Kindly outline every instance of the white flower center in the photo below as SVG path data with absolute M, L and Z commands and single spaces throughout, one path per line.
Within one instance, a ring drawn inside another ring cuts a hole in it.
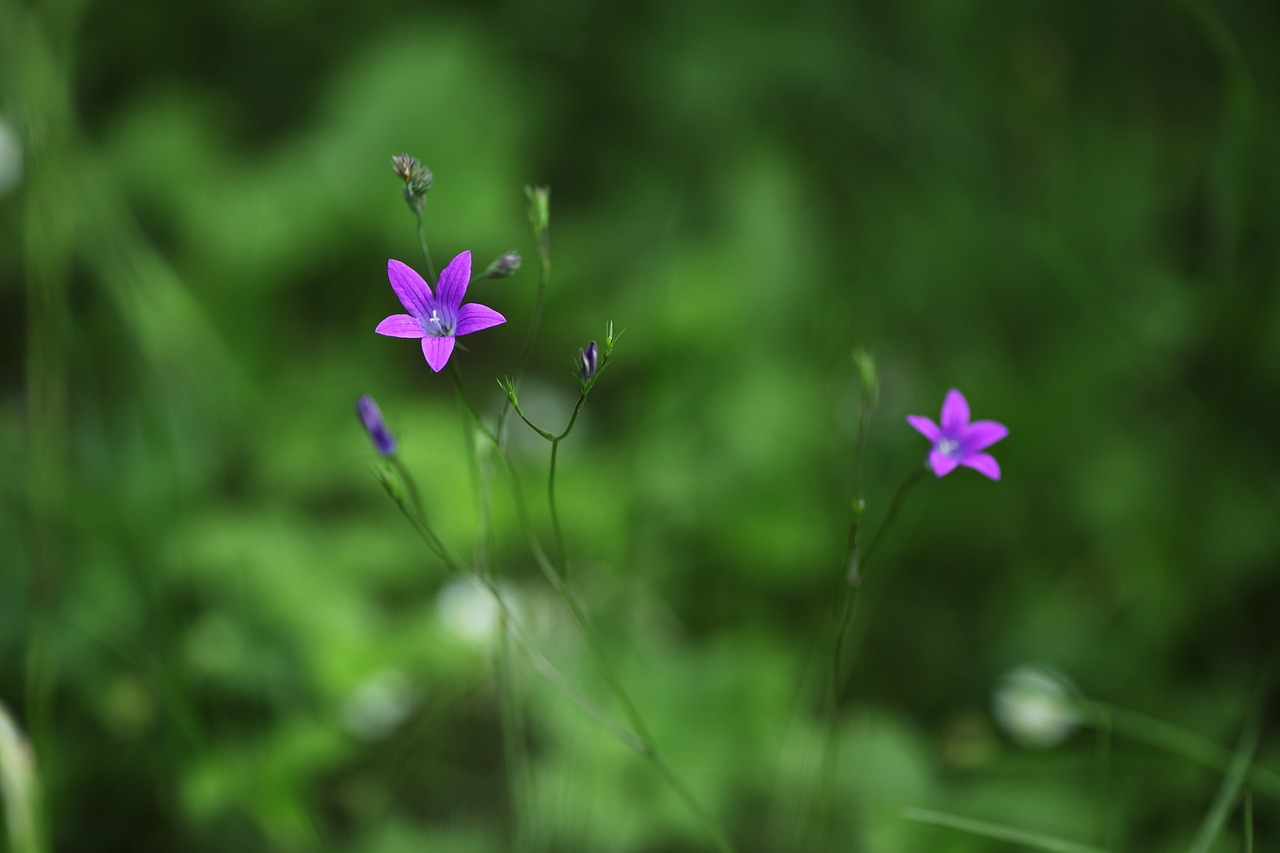
M 448 336 L 453 334 L 452 329 L 439 314 L 438 309 L 432 309 L 430 316 L 424 319 L 424 330 L 428 335 L 435 336 Z
M 960 445 L 958 441 L 954 439 L 945 437 L 939 439 L 937 446 L 937 450 L 944 455 L 950 457 L 955 456 L 959 449 Z

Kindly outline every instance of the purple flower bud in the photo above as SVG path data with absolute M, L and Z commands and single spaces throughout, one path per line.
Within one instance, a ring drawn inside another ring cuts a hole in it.
M 588 347 L 584 350 L 580 348 L 579 353 L 579 375 L 582 382 L 587 384 L 596 374 L 599 366 L 598 361 L 597 343 L 594 340 L 589 343 Z
M 389 457 L 395 454 L 397 447 L 395 439 L 387 428 L 382 415 L 375 401 L 369 395 L 362 395 L 357 399 L 356 407 L 357 413 L 375 448 L 379 454 L 385 457 Z

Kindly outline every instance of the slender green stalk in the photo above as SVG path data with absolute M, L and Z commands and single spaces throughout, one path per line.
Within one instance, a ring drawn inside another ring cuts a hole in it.
M 511 457 L 495 433 L 485 426 L 466 395 L 456 368 L 452 373 L 462 404 L 480 431 L 491 443 L 506 467 L 512 486 L 513 500 L 522 532 L 539 567 L 548 581 L 565 601 L 609 687 L 621 705 L 638 741 L 633 747 L 650 761 L 695 816 L 723 853 L 729 853 L 734 850 L 726 835 L 701 807 L 659 754 L 646 724 L 612 665 L 571 588 L 564 578 L 562 569 L 558 569 L 547 555 L 534 534 L 522 488 Z M 585 401 L 587 388 L 584 392 L 568 424 L 562 433 L 549 439 L 556 444 L 570 433 Z
M 862 574 L 885 535 L 892 527 L 913 487 L 924 477 L 925 469 L 919 468 L 906 478 L 895 493 L 885 516 L 863 555 L 859 555 L 857 547 L 856 522 L 851 537 L 851 547 L 847 563 L 849 567 L 843 589 L 844 603 L 836 632 L 833 655 L 832 688 L 838 710 L 839 697 L 843 689 L 845 662 L 842 655 L 849 628 L 858 603 Z
M 555 495 L 556 467 L 559 446 L 572 430 L 586 400 L 587 395 L 583 393 L 579 398 L 568 424 L 560 434 L 551 439 L 551 448 L 547 490 L 549 510 L 556 544 L 557 553 L 562 569 L 562 576 L 567 583 L 571 580 L 571 564 L 569 559 Z
M 1147 715 L 1090 700 L 1081 706 L 1085 721 L 1097 727 L 1103 720 L 1108 721 L 1113 731 L 1127 738 L 1164 750 L 1211 769 L 1224 773 L 1230 772 L 1234 753 L 1209 739 Z M 1271 769 L 1254 765 L 1247 772 L 1247 781 L 1255 790 L 1276 802 L 1280 802 L 1280 775 Z
M 903 813 L 904 818 L 917 822 L 960 831 L 979 836 L 1007 842 L 1050 853 L 1107 853 L 1103 849 L 1056 837 L 1008 826 L 930 810 L 915 808 L 906 808 Z
M 551 276 L 551 266 L 549 242 L 549 221 L 543 220 L 539 221 L 531 209 L 530 216 L 539 258 L 539 275 L 534 304 L 518 364 L 512 384 L 513 389 L 518 388 L 523 380 L 539 330 L 545 292 L 548 288 Z M 502 408 L 498 420 L 497 431 L 502 447 L 506 446 L 506 424 L 509 413 L 513 407 L 509 401 Z M 532 204 L 534 201 L 534 189 L 525 188 Z
M 1105 843 L 1113 839 L 1113 806 L 1111 764 L 1113 732 L 1109 712 L 1103 711 L 1098 727 L 1097 760 L 1099 778 L 1096 787 L 1098 813 Z
M 513 832 L 513 849 L 519 851 L 528 849 L 528 824 L 532 791 L 527 760 L 523 718 L 518 704 L 513 671 L 510 665 L 507 632 L 509 621 L 506 607 L 501 610 L 495 656 L 495 673 L 497 678 L 504 756 L 512 810 Z M 473 576 L 484 579 L 497 600 L 496 588 L 489 579 L 486 544 L 489 534 L 489 511 L 486 480 L 480 464 L 475 433 L 464 420 L 464 437 L 476 492 L 479 527 L 473 565 Z M 492 440 L 493 436 L 484 426 L 468 399 L 456 360 L 450 363 L 451 375 L 458 400 L 470 416 L 471 421 Z M 445 553 L 441 542 L 440 552 Z
M 475 578 L 488 590 L 502 612 L 511 631 L 510 636 L 521 648 L 533 667 L 567 697 L 621 740 L 627 746 L 640 753 L 648 751 L 647 743 L 623 725 L 579 690 L 548 661 L 531 642 L 495 584 L 490 578 L 475 575 L 464 567 L 450 554 L 434 531 L 404 500 L 393 495 L 393 500 L 428 547 L 450 571 Z
M 433 286 L 437 279 L 435 269 L 427 241 L 425 235 L 423 217 L 422 212 L 416 212 L 417 228 L 417 235 L 420 249 L 423 256 L 425 265 L 428 275 L 428 280 Z
M 1253 816 L 1252 795 L 1252 791 L 1246 791 L 1244 796 L 1243 809 L 1244 836 L 1245 842 L 1245 853 L 1252 853 L 1254 848 L 1253 841 Z
M 561 443 L 557 440 L 552 442 L 547 487 L 547 496 L 550 516 L 555 540 L 556 554 L 562 568 L 563 578 L 567 583 L 571 578 L 571 565 L 569 559 L 555 495 L 556 469 L 558 450 Z
M 511 665 L 508 635 L 509 627 L 508 610 L 504 607 L 499 611 L 498 634 L 494 651 L 494 663 L 498 686 L 504 760 L 506 766 L 509 794 L 514 822 L 512 850 L 523 851 L 530 848 L 528 823 L 531 813 L 531 781 L 526 754 L 524 722 L 516 692 L 514 672 Z
M 1260 737 L 1260 725 L 1255 713 L 1246 728 L 1235 751 L 1212 804 L 1190 849 L 1191 853 L 1209 853 L 1225 826 L 1231 810 L 1237 801 L 1247 778 Z

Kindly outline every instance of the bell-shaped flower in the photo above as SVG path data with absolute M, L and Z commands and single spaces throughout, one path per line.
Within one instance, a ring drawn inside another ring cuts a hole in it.
M 940 424 L 926 417 L 917 415 L 907 415 L 908 423 L 933 444 L 928 456 L 928 464 L 939 478 L 961 465 L 972 468 L 994 480 L 999 480 L 1001 475 L 999 464 L 992 456 L 982 451 L 1009 435 L 1007 426 L 994 421 L 971 421 L 968 403 L 960 391 L 953 389 L 948 392 L 941 410 Z
M 434 371 L 439 372 L 446 364 L 454 348 L 456 337 L 504 323 L 506 318 L 494 310 L 476 303 L 462 304 L 470 278 L 471 256 L 468 250 L 458 255 L 441 271 L 434 294 L 429 286 L 412 268 L 397 260 L 388 260 L 388 275 L 392 288 L 408 313 L 388 316 L 374 330 L 389 337 L 421 338 L 424 357 Z

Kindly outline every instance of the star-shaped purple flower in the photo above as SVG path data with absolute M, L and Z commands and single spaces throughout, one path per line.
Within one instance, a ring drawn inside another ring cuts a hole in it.
M 961 465 L 972 468 L 994 480 L 999 480 L 1001 475 L 1000 467 L 992 456 L 982 451 L 1009 435 L 1007 426 L 994 421 L 977 421 L 971 423 L 968 403 L 960 391 L 952 388 L 945 398 L 940 417 L 940 425 L 925 416 L 907 415 L 907 422 L 934 444 L 928 455 L 929 465 L 939 478 Z
M 384 319 L 375 330 L 379 334 L 395 337 L 422 339 L 422 350 L 428 364 L 436 373 L 443 369 L 453 350 L 456 337 L 504 323 L 506 319 L 496 311 L 476 303 L 462 304 L 470 278 L 471 255 L 468 250 L 455 257 L 440 273 L 435 294 L 424 280 L 410 267 L 397 260 L 388 260 L 388 276 L 392 287 L 408 314 L 394 314 Z

